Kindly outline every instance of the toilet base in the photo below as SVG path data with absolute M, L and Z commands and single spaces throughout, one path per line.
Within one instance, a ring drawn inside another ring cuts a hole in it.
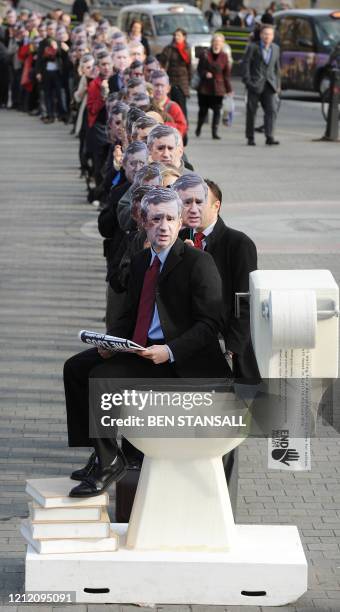
M 307 564 L 297 528 L 293 526 L 259 525 L 236 525 L 238 543 L 235 550 L 226 553 L 202 552 L 140 551 L 124 549 L 127 524 L 113 524 L 112 529 L 121 534 L 119 551 L 108 553 L 49 554 L 39 555 L 29 545 L 26 557 L 26 591 L 75 591 L 77 603 L 123 603 L 168 604 L 239 605 L 277 606 L 296 601 L 307 589 Z M 87 592 L 83 589 L 98 590 L 95 592 Z M 97 592 L 104 588 L 107 592 Z

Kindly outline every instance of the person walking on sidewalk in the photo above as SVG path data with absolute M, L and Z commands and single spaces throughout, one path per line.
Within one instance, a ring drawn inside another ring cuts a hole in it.
M 274 137 L 274 131 L 277 112 L 277 97 L 280 92 L 280 50 L 278 45 L 273 42 L 274 38 L 274 29 L 272 25 L 264 24 L 261 29 L 259 42 L 250 43 L 245 54 L 243 62 L 243 75 L 242 79 L 247 89 L 246 126 L 246 137 L 248 141 L 248 145 L 255 146 L 254 131 L 255 117 L 259 101 L 264 109 L 264 124 L 266 140 L 266 145 L 278 145 L 279 143 Z
M 174 32 L 172 42 L 164 48 L 159 57 L 159 61 L 169 77 L 171 87 L 170 98 L 179 104 L 187 120 L 188 118 L 186 101 L 190 96 L 191 66 L 191 50 L 187 41 L 187 34 L 185 30 L 181 28 L 177 28 Z
M 198 88 L 198 103 L 199 107 L 198 120 L 195 134 L 198 138 L 210 107 L 213 111 L 212 130 L 212 138 L 219 140 L 218 132 L 218 128 L 220 121 L 223 98 L 226 95 L 232 95 L 232 88 L 230 80 L 230 76 L 231 68 L 228 56 L 223 50 L 225 43 L 223 34 L 215 34 L 212 38 L 210 49 L 201 55 L 197 70 L 200 78 L 200 82 Z

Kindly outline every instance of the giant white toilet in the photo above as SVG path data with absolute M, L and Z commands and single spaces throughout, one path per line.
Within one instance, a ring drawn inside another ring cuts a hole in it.
M 144 453 L 144 461 L 127 533 L 127 548 L 142 550 L 203 551 L 229 551 L 235 544 L 235 526 L 221 457 L 240 444 L 247 435 L 250 424 L 248 406 L 236 397 L 234 391 L 229 388 L 213 394 L 214 400 L 213 414 L 222 418 L 227 416 L 235 425 L 229 427 L 228 437 L 224 437 L 217 427 L 206 427 L 200 435 L 192 428 L 186 426 L 184 434 L 178 427 L 177 433 L 188 437 L 177 438 L 174 429 L 167 427 L 168 437 L 164 437 L 156 430 L 155 437 L 134 437 L 130 429 L 121 431 L 132 444 Z M 174 419 L 186 416 L 183 408 L 172 406 L 169 411 Z M 193 417 L 203 417 L 209 414 L 209 408 L 195 409 Z M 145 419 L 156 411 L 153 407 L 146 408 L 143 414 Z M 215 432 L 222 437 L 213 437 Z M 209 437 L 198 437 L 204 435 Z
M 135 430 L 127 428 L 121 431 L 145 456 L 129 525 L 112 525 L 121 535 L 119 551 L 110 553 L 51 555 L 39 555 L 29 548 L 26 561 L 26 590 L 76 590 L 77 602 L 100 603 L 187 604 L 279 606 L 297 600 L 307 589 L 307 564 L 297 528 L 290 525 L 239 525 L 234 523 L 221 457 L 245 440 L 250 422 L 249 406 L 228 389 L 217 394 L 213 414 L 237 416 L 240 420 L 230 436 L 221 438 L 215 429 L 209 430 L 208 437 L 173 437 L 159 434 L 143 437 Z M 282 362 L 289 352 L 292 361 L 306 349 L 310 350 L 312 377 L 333 379 L 338 375 L 338 319 L 339 303 L 338 288 L 330 272 L 322 270 L 291 270 L 287 271 L 255 271 L 250 276 L 250 299 L 252 339 L 261 375 L 265 378 L 279 378 L 282 374 Z M 285 378 L 298 377 L 298 369 L 284 370 Z M 180 407 L 171 414 L 182 415 L 184 410 Z M 207 415 L 206 409 L 194 413 Z

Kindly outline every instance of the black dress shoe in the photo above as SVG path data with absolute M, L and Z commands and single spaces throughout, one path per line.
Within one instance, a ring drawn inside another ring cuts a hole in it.
M 83 481 L 86 477 L 90 476 L 96 466 L 96 455 L 95 450 L 90 456 L 87 463 L 83 468 L 73 471 L 70 477 L 72 479 L 78 481 Z
M 267 138 L 266 141 L 266 145 L 279 145 L 280 143 L 279 141 L 275 140 L 272 138 Z
M 247 145 L 248 144 L 250 146 L 255 146 L 256 144 L 254 139 L 248 139 Z
M 218 135 L 216 132 L 212 134 L 212 138 L 216 140 L 220 140 L 222 138 L 219 136 Z
M 99 465 L 96 466 L 96 469 L 77 486 L 72 489 L 69 494 L 70 497 L 76 497 L 81 498 L 101 495 L 105 491 L 106 491 L 113 482 L 117 482 L 124 477 L 127 471 L 127 466 L 126 459 L 120 450 L 118 453 L 114 461 L 108 466 L 101 469 Z
M 201 133 L 201 129 L 200 127 L 196 127 L 195 133 L 196 137 L 199 137 Z

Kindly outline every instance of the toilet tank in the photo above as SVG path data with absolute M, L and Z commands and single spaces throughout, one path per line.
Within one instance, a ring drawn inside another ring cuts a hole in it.
M 338 377 L 339 323 L 339 288 L 331 272 L 327 270 L 258 270 L 251 273 L 249 282 L 251 333 L 252 341 L 260 373 L 263 378 L 280 378 L 279 365 L 282 351 L 294 350 L 294 356 L 298 355 L 297 351 L 302 351 L 304 347 L 291 349 L 286 346 L 281 349 L 277 347 L 273 348 L 272 334 L 270 320 L 271 313 L 267 313 L 271 297 L 271 291 L 283 291 L 291 292 L 291 301 L 294 305 L 294 292 L 309 291 L 315 292 L 317 308 L 317 315 L 315 335 L 315 345 L 308 349 L 310 353 L 311 373 L 312 378 L 334 378 Z

